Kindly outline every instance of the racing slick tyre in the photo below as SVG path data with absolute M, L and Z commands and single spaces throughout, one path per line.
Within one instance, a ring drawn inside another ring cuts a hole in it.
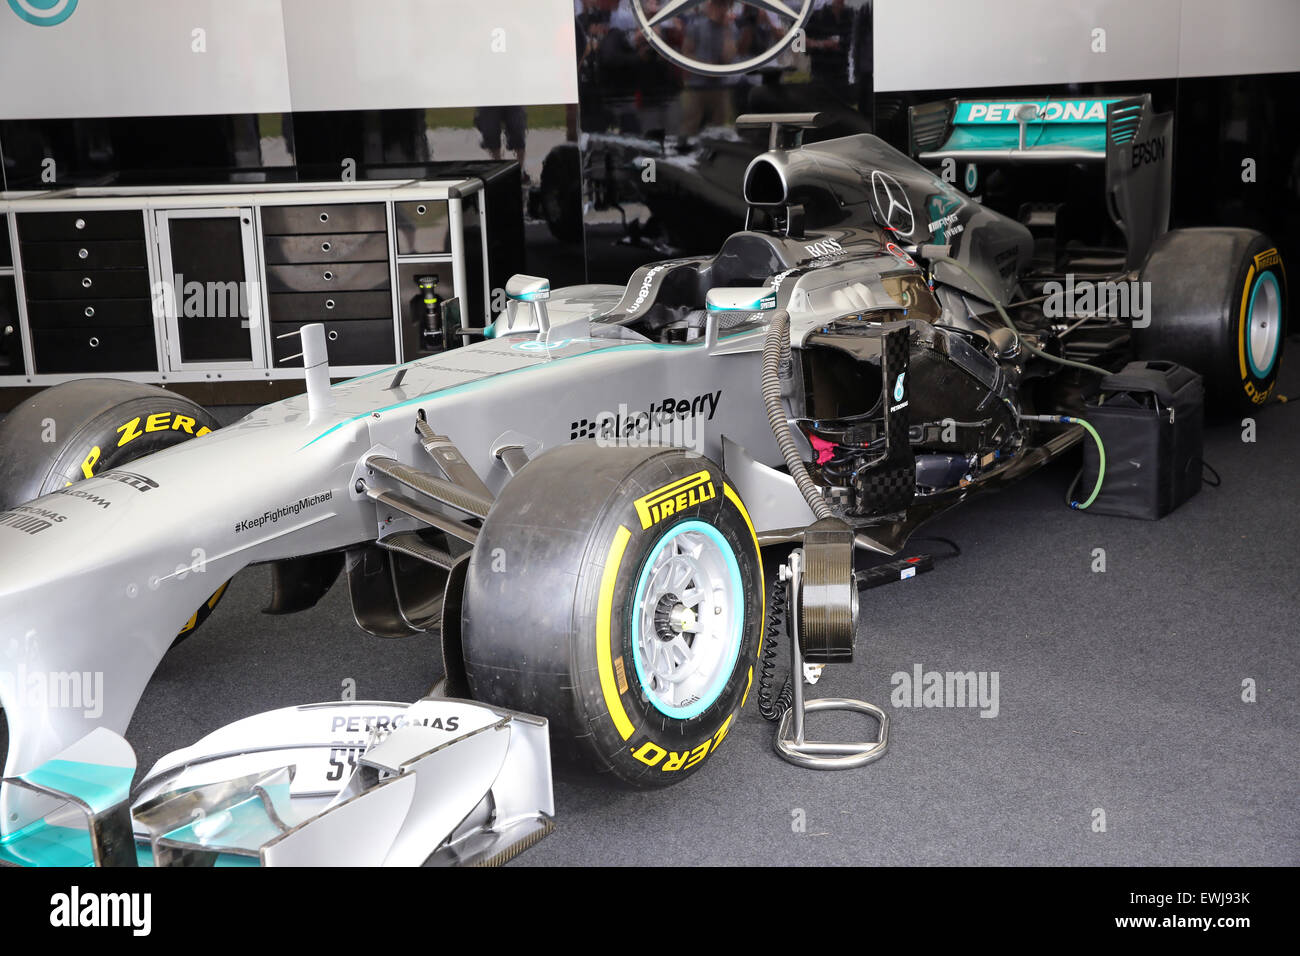
M 217 429 L 220 423 L 205 409 L 186 398 L 157 387 L 110 379 L 85 379 L 64 383 L 44 390 L 20 404 L 0 421 L 0 512 L 74 483 L 116 469 L 158 451 Z M 225 583 L 194 614 L 179 633 L 178 640 L 193 633 L 210 614 L 225 591 Z
M 541 212 L 554 239 L 570 243 L 581 242 L 583 237 L 583 175 L 580 152 L 575 144 L 561 144 L 550 151 L 544 161 L 540 177 L 539 191 Z
M 601 448 L 591 443 L 560 446 L 529 463 L 506 487 L 484 523 L 467 568 L 461 619 L 465 671 L 473 699 L 547 717 L 556 757 L 634 788 L 655 788 L 677 783 L 696 771 L 725 738 L 750 693 L 763 630 L 764 584 L 758 543 L 744 505 L 716 464 L 678 448 Z
M 1139 359 L 1171 360 L 1201 373 L 1212 404 L 1226 411 L 1248 410 L 1267 401 L 1276 382 L 1286 336 L 1287 304 L 1285 271 L 1277 247 L 1260 232 L 1235 228 L 1195 228 L 1169 231 L 1156 241 L 1139 278 L 1148 283 L 1149 326 L 1134 329 L 1134 341 Z

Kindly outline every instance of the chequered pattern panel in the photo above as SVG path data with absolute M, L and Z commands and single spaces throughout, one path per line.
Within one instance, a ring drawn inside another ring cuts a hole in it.
M 869 512 L 890 512 L 903 509 L 911 503 L 915 489 L 915 467 L 908 434 L 910 420 L 908 410 L 910 392 L 909 371 L 910 345 L 910 326 L 902 325 L 882 332 L 882 382 L 887 448 L 886 459 L 860 476 L 858 510 Z M 895 389 L 901 382 L 901 396 Z

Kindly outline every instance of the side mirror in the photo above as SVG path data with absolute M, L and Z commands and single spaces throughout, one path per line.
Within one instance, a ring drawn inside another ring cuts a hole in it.
M 547 278 L 517 274 L 508 279 L 505 290 L 508 299 L 506 316 L 507 320 L 507 332 L 513 331 L 519 305 L 524 302 L 528 305 L 539 335 L 546 335 L 550 329 L 549 317 L 545 303 L 550 297 L 550 284 Z

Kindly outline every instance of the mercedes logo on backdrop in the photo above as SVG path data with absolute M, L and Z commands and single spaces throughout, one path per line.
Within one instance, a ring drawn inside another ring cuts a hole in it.
M 805 25 L 814 4 L 814 0 L 745 0 L 748 5 L 769 11 L 788 23 L 783 34 L 767 50 L 739 62 L 723 64 L 696 60 L 671 47 L 654 28 L 675 17 L 684 15 L 708 4 L 711 0 L 661 0 L 657 10 L 647 13 L 648 0 L 632 0 L 632 6 L 642 31 L 652 46 L 668 59 L 687 70 L 700 74 L 719 76 L 741 74 L 751 71 L 775 58 L 789 46 Z
M 902 236 L 910 236 L 914 232 L 915 221 L 908 197 L 899 181 L 890 174 L 874 170 L 871 177 L 873 199 L 877 213 L 883 225 Z
M 8 0 L 9 6 L 18 16 L 29 23 L 39 26 L 53 26 L 61 23 L 70 17 L 76 8 L 78 0 Z

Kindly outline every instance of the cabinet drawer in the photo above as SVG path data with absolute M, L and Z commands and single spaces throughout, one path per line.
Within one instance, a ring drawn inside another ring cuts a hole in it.
M 16 285 L 13 276 L 0 276 L 0 375 L 22 375 L 25 371 L 21 332 L 18 316 Z
M 391 296 L 388 291 L 372 292 L 310 293 L 282 293 L 268 295 L 269 316 L 272 321 L 334 321 L 352 319 L 371 319 L 380 318 L 391 321 L 393 309 Z
M 336 367 L 360 365 L 392 365 L 395 360 L 394 331 L 392 323 L 361 320 L 355 321 L 324 322 L 330 366 Z M 302 351 L 300 336 L 294 335 L 282 339 L 277 336 L 298 331 L 303 323 L 291 322 L 271 322 L 273 349 L 276 367 L 301 367 L 303 363 L 301 356 L 286 362 L 282 362 L 283 356 L 294 355 Z
M 267 206 L 262 209 L 262 228 L 265 235 L 317 234 L 386 231 L 386 218 L 383 203 L 359 203 L 350 204 Z
M 28 300 L 62 299 L 145 298 L 150 296 L 149 273 L 144 269 L 126 270 L 99 270 L 50 272 L 34 271 L 24 271 L 24 285 Z
M 446 201 L 413 201 L 396 203 L 394 209 L 399 255 L 451 253 L 448 205 Z
M 28 302 L 28 316 L 30 325 L 34 328 L 93 328 L 107 326 L 153 326 L 152 303 L 149 299 L 95 299 L 91 300 L 61 300 Z
M 304 265 L 272 265 L 267 267 L 267 287 L 270 292 L 350 291 L 375 291 L 389 289 L 389 266 L 387 262 L 371 263 L 347 263 Z
M 389 252 L 386 232 L 373 233 L 349 233 L 295 236 L 268 236 L 265 243 L 267 264 L 284 264 L 342 262 L 387 261 Z
M 16 322 L 6 322 L 0 321 L 0 375 L 22 375 L 25 371 L 25 366 L 23 354 L 21 332 Z
M 97 328 L 34 329 L 32 334 L 36 372 L 41 374 L 123 371 L 153 371 L 157 368 L 154 335 L 151 327 L 124 327 L 106 326 Z
M 81 242 L 23 242 L 22 247 L 23 269 L 28 270 L 61 270 L 82 271 L 87 270 L 129 268 L 148 269 L 148 259 L 146 245 L 143 240 L 101 240 Z
M 117 211 L 87 212 L 67 211 L 24 213 L 18 216 L 19 239 L 23 242 L 29 241 L 143 239 L 145 234 L 142 210 L 121 210 Z

